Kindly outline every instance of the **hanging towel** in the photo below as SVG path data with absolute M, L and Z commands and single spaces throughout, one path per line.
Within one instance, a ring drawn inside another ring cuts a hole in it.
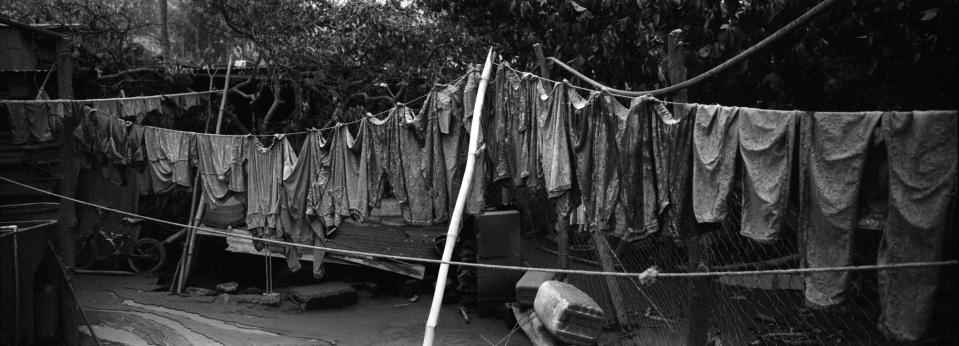
M 245 137 L 241 136 L 206 134 L 196 134 L 196 144 L 198 167 L 203 195 L 211 206 L 222 206 L 231 191 L 240 192 L 246 191 L 246 184 L 243 174 L 243 154 L 246 142 Z
M 748 108 L 740 108 L 739 116 L 741 121 L 739 129 L 740 152 L 744 165 L 743 190 L 743 210 L 741 234 L 759 242 L 770 243 L 778 240 L 787 209 L 795 134 L 795 125 L 798 115 L 797 111 L 779 111 Z
M 959 152 L 957 141 L 957 111 L 942 111 L 885 113 L 882 117 L 882 127 L 889 155 L 889 213 L 878 260 L 878 264 L 933 261 L 942 260 L 944 240 L 955 199 L 957 183 L 957 156 Z M 879 324 L 881 329 L 896 340 L 914 341 L 920 339 L 930 324 L 941 267 L 929 267 L 904 270 L 878 271 L 881 314 Z
M 809 268 L 835 267 L 852 265 L 852 252 L 857 220 L 857 210 L 861 179 L 874 129 L 878 126 L 881 116 L 880 112 L 844 113 L 817 112 L 801 117 L 803 158 L 806 162 L 809 186 L 805 192 L 809 201 L 805 217 L 809 219 L 808 229 L 803 231 L 805 260 Z M 844 302 L 849 272 L 823 272 L 810 274 L 805 277 L 805 296 L 808 302 L 819 307 L 833 306 Z
M 739 146 L 739 107 L 724 107 L 716 105 L 698 105 L 693 132 L 693 180 L 692 184 L 693 194 L 693 209 L 698 222 L 704 223 L 723 222 L 727 215 L 727 198 L 731 191 L 735 169 L 736 157 Z

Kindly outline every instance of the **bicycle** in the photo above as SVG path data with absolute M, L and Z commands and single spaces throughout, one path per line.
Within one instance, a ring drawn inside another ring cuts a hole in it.
M 162 243 L 157 240 L 150 238 L 133 239 L 131 235 L 112 232 L 103 227 L 100 223 L 95 223 L 93 233 L 85 239 L 77 254 L 76 260 L 78 268 L 89 268 L 98 263 L 116 256 L 125 257 L 130 268 L 139 273 L 156 271 L 164 262 L 166 258 L 166 253 Z M 124 217 L 123 224 L 135 224 L 142 220 Z M 109 249 L 109 254 L 102 253 L 100 248 Z

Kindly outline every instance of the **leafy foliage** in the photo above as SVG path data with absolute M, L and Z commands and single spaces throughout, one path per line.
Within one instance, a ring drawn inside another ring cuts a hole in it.
M 837 1 L 824 15 L 722 75 L 690 90 L 690 101 L 782 108 L 845 110 L 937 108 L 956 108 L 955 97 L 957 76 L 956 1 L 860 0 L 856 1 Z M 635 90 L 651 89 L 669 84 L 665 63 L 667 34 L 674 29 L 682 29 L 690 77 L 700 73 L 736 55 L 792 20 L 820 1 L 808 0 L 647 0 L 625 1 L 597 0 L 519 0 L 491 2 L 478 0 L 422 0 L 418 3 L 429 10 L 445 12 L 451 20 L 466 25 L 473 35 L 498 43 L 497 49 L 508 58 L 529 69 L 533 68 L 532 44 L 542 42 L 546 54 L 569 62 L 576 68 L 610 86 Z

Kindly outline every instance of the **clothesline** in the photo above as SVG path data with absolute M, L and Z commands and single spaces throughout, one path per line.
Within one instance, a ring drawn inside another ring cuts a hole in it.
M 905 269 L 929 267 L 939 267 L 959 265 L 959 261 L 955 260 L 899 263 L 853 266 L 814 268 L 805 268 L 717 272 L 683 272 L 667 273 L 661 272 L 654 266 L 642 272 L 613 272 L 584 270 L 526 267 L 440 260 L 424 258 L 394 255 L 294 243 L 266 238 L 258 238 L 250 235 L 227 232 L 217 229 L 199 226 L 193 226 L 124 211 L 93 203 L 65 196 L 45 190 L 4 177 L 0 176 L 0 180 L 41 193 L 107 211 L 139 219 L 168 225 L 186 229 L 193 229 L 217 235 L 244 239 L 283 246 L 288 246 L 306 249 L 318 250 L 346 255 L 369 257 L 434 264 L 442 264 L 491 269 L 518 271 L 534 271 L 554 273 L 599 276 L 630 277 L 638 277 L 643 283 L 651 283 L 657 278 L 677 278 L 766 275 L 812 273 L 850 271 L 883 270 Z
M 85 99 L 66 99 L 44 100 L 0 100 L 0 103 L 16 102 L 17 103 L 53 103 L 76 102 L 80 103 L 95 102 L 120 101 L 125 101 L 140 100 L 152 98 L 173 97 L 196 96 L 208 94 L 214 94 L 222 92 L 222 90 L 213 90 L 209 91 L 189 92 L 182 93 L 140 96 L 117 98 Z

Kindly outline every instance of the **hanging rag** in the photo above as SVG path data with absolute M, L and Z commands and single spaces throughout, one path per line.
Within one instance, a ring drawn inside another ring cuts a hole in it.
M 744 164 L 743 191 L 743 209 L 741 234 L 758 242 L 769 243 L 777 241 L 782 228 L 787 208 L 791 174 L 796 121 L 799 111 L 779 111 L 748 108 L 740 108 L 739 116 L 740 120 L 739 132 L 740 152 Z
M 801 193 L 809 200 L 804 217 L 808 218 L 808 225 L 803 231 L 805 260 L 809 268 L 839 267 L 852 265 L 852 254 L 856 229 L 858 204 L 862 177 L 874 129 L 878 127 L 881 116 L 881 112 L 841 113 L 817 112 L 802 116 L 800 122 L 802 131 L 801 144 L 806 171 L 802 173 L 808 177 L 808 187 Z M 822 272 L 805 275 L 805 299 L 814 306 L 828 307 L 844 302 L 849 276 L 849 272 Z
M 705 223 L 723 222 L 727 215 L 727 198 L 731 192 L 735 169 L 736 158 L 739 147 L 739 107 L 724 107 L 716 105 L 698 105 L 693 134 L 693 180 L 692 184 L 693 194 L 692 204 L 695 216 L 698 222 Z
M 957 156 L 959 152 L 957 141 L 957 111 L 917 111 L 884 113 L 881 121 L 888 152 L 889 174 L 889 212 L 878 260 L 879 264 L 934 261 L 942 260 L 945 237 L 951 216 L 950 210 L 954 211 L 957 182 Z M 927 267 L 904 270 L 887 270 L 878 272 L 881 315 L 879 319 L 880 329 L 896 340 L 917 341 L 923 336 L 932 318 L 941 267 Z

